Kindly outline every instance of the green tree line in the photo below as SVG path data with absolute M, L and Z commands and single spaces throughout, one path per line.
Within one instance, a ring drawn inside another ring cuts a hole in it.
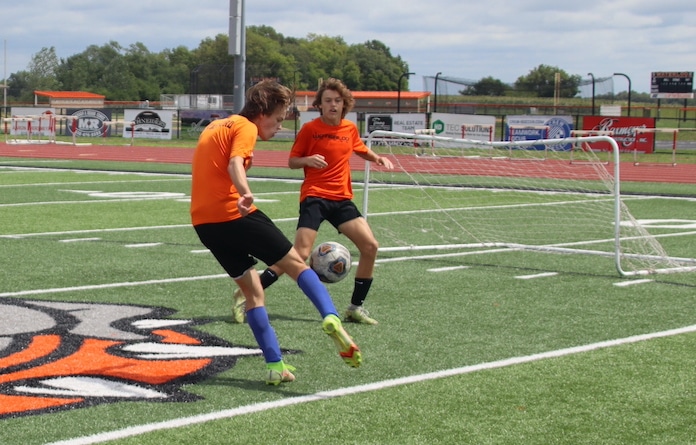
M 124 48 L 115 40 L 101 46 L 90 45 L 82 52 L 63 59 L 57 57 L 55 47 L 43 48 L 33 56 L 27 70 L 14 73 L 7 79 L 9 100 L 20 102 L 33 102 L 34 90 L 61 91 L 86 91 L 103 95 L 111 101 L 159 100 L 161 94 L 231 94 L 234 83 L 234 57 L 228 54 L 228 35 L 219 34 L 213 38 L 205 38 L 195 50 L 182 46 L 155 53 L 139 42 Z M 341 78 L 353 91 L 397 91 L 401 75 L 409 71 L 408 64 L 399 56 L 394 56 L 385 44 L 377 40 L 349 45 L 340 37 L 310 34 L 305 38 L 286 37 L 268 26 L 249 26 L 246 35 L 245 82 L 248 86 L 263 78 L 276 78 L 284 84 L 299 90 L 315 89 L 321 79 L 332 77 Z M 560 68 L 542 64 L 521 76 L 511 86 L 489 75 L 458 93 L 468 96 L 556 97 L 571 98 L 578 94 L 581 76 L 569 74 Z M 408 77 L 401 84 L 402 91 L 408 91 Z
M 234 57 L 228 54 L 228 35 L 220 34 L 212 38 L 203 39 L 197 48 L 190 50 L 184 46 L 152 53 L 142 42 L 123 47 L 115 40 L 101 46 L 91 45 L 82 52 L 63 59 L 57 57 L 55 47 L 45 48 L 34 54 L 27 70 L 11 74 L 7 80 L 9 99 L 32 103 L 35 90 L 87 91 L 103 95 L 111 101 L 159 100 L 161 94 L 231 94 L 234 81 Z M 246 41 L 246 85 L 263 78 L 276 78 L 286 85 L 300 89 L 315 89 L 320 79 L 339 77 L 354 91 L 398 90 L 398 77 L 409 69 L 401 57 L 392 55 L 389 48 L 380 41 L 374 40 L 359 44 L 348 45 L 342 38 L 310 34 L 305 38 L 286 37 L 267 26 L 252 26 L 247 28 Z M 403 90 L 409 89 L 407 80 L 401 84 Z

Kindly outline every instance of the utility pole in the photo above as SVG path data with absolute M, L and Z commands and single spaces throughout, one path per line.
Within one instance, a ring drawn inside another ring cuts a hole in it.
M 3 113 L 7 114 L 7 87 L 8 89 L 7 80 L 7 42 L 8 41 L 4 40 L 4 61 L 3 84 L 2 86 L 3 90 Z
M 229 54 L 234 56 L 234 74 L 233 97 L 233 112 L 236 113 L 240 112 L 244 105 L 246 92 L 245 75 L 246 49 L 246 42 L 244 12 L 244 0 L 230 0 L 229 27 L 229 46 L 228 50 Z
M 591 77 L 592 83 L 592 115 L 595 115 L 595 77 L 592 72 L 587 74 Z

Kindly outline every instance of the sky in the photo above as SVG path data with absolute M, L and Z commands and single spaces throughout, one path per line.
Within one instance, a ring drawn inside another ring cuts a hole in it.
M 542 64 L 557 67 L 571 75 L 579 75 L 583 78 L 609 79 L 615 93 L 627 91 L 629 79 L 632 91 L 649 92 L 651 72 L 660 71 L 696 71 L 696 0 L 490 0 L 484 1 L 458 0 L 352 0 L 345 2 L 310 0 L 252 0 L 244 2 L 245 26 L 269 26 L 287 37 L 305 38 L 310 34 L 340 37 L 349 45 L 378 40 L 390 49 L 392 56 L 400 56 L 414 75 L 410 76 L 409 89 L 413 91 L 431 90 L 434 76 L 476 81 L 489 76 L 510 84 Z M 230 0 L 121 0 L 117 2 L 22 0 L 0 5 L 0 36 L 3 46 L 0 56 L 0 79 L 28 68 L 32 57 L 44 48 L 54 47 L 59 58 L 63 59 L 82 52 L 90 45 L 102 46 L 113 40 L 125 48 L 140 41 L 153 53 L 182 46 L 195 50 L 204 39 L 229 32 Z

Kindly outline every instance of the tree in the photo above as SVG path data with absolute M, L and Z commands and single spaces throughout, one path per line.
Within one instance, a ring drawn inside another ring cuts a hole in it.
M 300 43 L 308 55 L 308 63 L 303 69 L 305 73 L 305 78 L 309 79 L 311 85 L 317 85 L 319 80 L 334 77 L 344 79 L 344 73 L 343 68 L 346 67 L 348 46 L 341 37 L 332 37 L 314 34 L 309 34 L 307 38 Z
M 153 61 L 153 73 L 157 81 L 160 94 L 182 94 L 188 91 L 190 76 L 190 70 L 189 66 L 193 65 L 193 57 L 191 52 L 185 46 L 180 46 L 171 50 L 166 49 L 159 53 L 152 55 Z M 150 96 L 154 98 L 159 96 Z
M 525 76 L 520 76 L 515 83 L 515 88 L 518 93 L 524 93 L 538 97 L 555 97 L 556 83 L 556 73 L 560 74 L 560 78 L 559 93 L 560 97 L 569 98 L 575 97 L 579 90 L 579 84 L 581 80 L 581 76 L 577 75 L 570 75 L 560 68 L 542 64 L 532 70 Z
M 355 84 L 350 84 L 347 82 L 348 87 L 355 90 L 374 91 L 394 91 L 399 89 L 398 80 L 403 73 L 409 72 L 408 65 L 399 57 L 393 57 L 388 47 L 382 42 L 376 40 L 372 40 L 361 44 L 352 45 L 348 54 L 350 60 L 356 64 L 359 74 L 359 82 Z M 402 82 L 402 91 L 408 91 L 408 78 L 404 78 Z
M 481 79 L 473 85 L 465 90 L 459 92 L 464 95 L 477 96 L 504 96 L 509 89 L 510 91 L 510 86 L 504 83 L 500 80 L 490 76 Z
M 29 80 L 30 75 L 28 71 L 17 71 L 19 72 L 13 73 L 9 76 L 7 81 L 8 85 L 8 89 L 7 91 L 8 97 L 27 102 L 33 101 L 32 95 L 32 91 Z
M 29 65 L 28 76 L 28 91 L 24 91 L 22 98 L 30 97 L 30 100 L 33 95 L 33 91 L 39 90 L 52 91 L 61 89 L 61 84 L 57 79 L 55 74 L 59 64 L 59 60 L 56 54 L 55 46 L 48 48 L 44 47 L 38 53 L 33 56 Z
M 111 83 L 111 79 L 128 76 L 126 63 L 122 63 L 124 49 L 114 40 L 102 46 L 90 45 L 81 53 L 68 57 L 57 70 L 56 75 L 65 90 L 74 91 L 87 91 L 105 95 L 108 100 L 114 100 L 115 95 L 121 97 L 122 93 L 117 90 L 117 86 Z
M 228 52 L 228 36 L 224 34 L 217 34 L 214 39 L 208 38 L 204 39 L 197 48 L 192 51 L 193 55 L 193 64 L 190 68 L 190 79 L 188 87 L 186 91 L 192 94 L 227 94 L 231 92 L 234 84 L 234 58 Z
M 277 33 L 270 27 L 264 26 L 262 27 L 251 27 L 247 32 L 247 57 L 246 72 L 247 80 L 253 83 L 264 78 L 277 78 L 281 82 L 289 86 L 292 86 L 296 63 L 294 57 L 285 50 L 285 40 L 282 34 Z
M 228 53 L 228 35 L 219 33 L 216 37 L 203 39 L 197 48 L 190 50 L 182 46 L 157 53 L 151 53 L 143 43 L 138 42 L 125 48 L 113 40 L 102 46 L 90 45 L 82 52 L 71 56 L 64 60 L 58 60 L 54 48 L 44 48 L 33 58 L 29 70 L 12 74 L 8 79 L 8 96 L 27 102 L 33 100 L 33 90 L 87 91 L 104 95 L 107 100 L 158 100 L 161 94 L 226 94 L 231 92 L 234 82 L 234 68 L 235 58 Z M 347 45 L 343 38 L 312 34 L 304 38 L 286 37 L 267 26 L 251 26 L 246 29 L 246 86 L 261 78 L 276 78 L 289 87 L 316 89 L 319 80 L 329 77 L 339 77 L 354 91 L 396 90 L 398 80 L 403 73 L 408 72 L 408 65 L 399 57 L 392 56 L 388 47 L 377 40 L 355 45 Z M 408 78 L 402 84 L 403 90 L 408 90 Z

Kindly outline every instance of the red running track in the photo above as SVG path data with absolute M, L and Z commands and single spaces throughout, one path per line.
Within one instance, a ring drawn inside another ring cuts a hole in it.
M 190 148 L 175 148 L 144 146 L 115 146 L 52 144 L 14 144 L 0 143 L 0 157 L 55 159 L 117 161 L 128 162 L 152 162 L 186 164 L 191 162 L 194 149 Z M 400 155 L 397 160 L 405 170 L 427 173 L 443 172 L 476 175 L 485 175 L 487 171 L 491 172 L 491 163 L 507 162 L 506 174 L 513 176 L 535 176 L 534 169 L 529 167 L 531 163 L 485 159 L 421 158 L 410 155 Z M 650 164 L 634 165 L 631 161 L 620 165 L 621 181 L 696 184 L 696 164 Z M 254 165 L 266 167 L 287 167 L 287 152 L 256 150 L 254 154 Z M 585 171 L 593 178 L 592 168 L 586 165 L 571 165 L 563 163 L 559 170 L 559 177 L 572 173 L 574 177 Z M 359 170 L 363 169 L 363 161 L 355 155 L 351 162 L 354 169 Z M 545 172 L 553 171 L 545 160 Z M 606 168 L 613 173 L 611 165 Z M 500 169 L 496 168 L 496 174 L 500 174 Z

